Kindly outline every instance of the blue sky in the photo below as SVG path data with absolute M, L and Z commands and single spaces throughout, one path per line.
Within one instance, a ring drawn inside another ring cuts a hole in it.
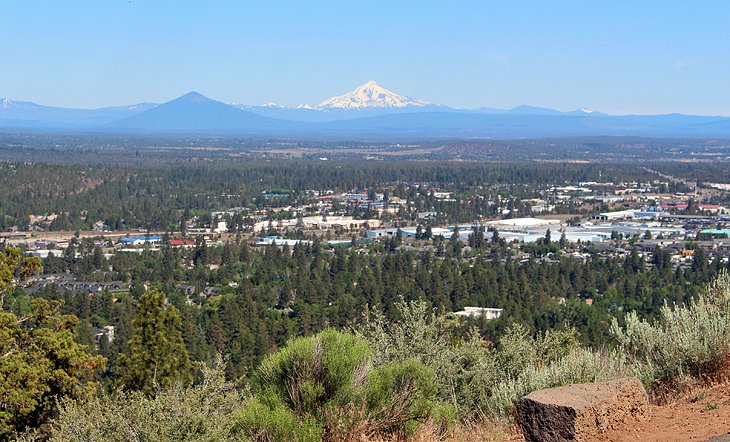
M 512 107 L 525 104 L 571 110 L 583 106 L 611 113 L 682 113 L 730 115 L 730 1 L 620 1 L 523 1 L 517 0 L 445 1 L 243 0 L 239 1 L 161 0 L 1 0 L 0 5 L 0 97 L 71 107 L 90 107 L 166 101 L 193 89 L 218 100 L 255 104 L 271 101 L 283 104 L 316 103 L 372 79 L 392 90 L 432 102 L 461 107 Z

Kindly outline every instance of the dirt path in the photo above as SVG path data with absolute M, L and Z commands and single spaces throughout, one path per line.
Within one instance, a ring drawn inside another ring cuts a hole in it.
M 699 390 L 672 403 L 660 406 L 652 405 L 651 410 L 651 419 L 647 422 L 638 422 L 627 425 L 624 429 L 611 431 L 602 438 L 595 441 L 607 442 L 640 441 L 655 442 L 704 441 L 713 437 L 730 432 L 730 385 L 725 384 L 703 390 Z

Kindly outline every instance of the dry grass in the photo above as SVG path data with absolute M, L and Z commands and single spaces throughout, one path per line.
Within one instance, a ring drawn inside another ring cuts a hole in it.
M 725 355 L 720 369 L 717 371 L 702 377 L 690 383 L 687 383 L 657 380 L 652 383 L 648 391 L 650 400 L 653 404 L 661 406 L 672 404 L 711 388 L 730 385 L 730 355 Z
M 436 441 L 443 442 L 519 442 L 525 441 L 520 430 L 513 423 L 496 422 L 484 422 L 461 425 L 451 430 L 446 434 L 441 434 L 437 425 L 430 423 L 426 423 L 420 426 L 414 434 L 408 437 L 401 435 L 395 435 L 387 437 L 374 437 L 363 434 L 342 442 L 432 442 Z

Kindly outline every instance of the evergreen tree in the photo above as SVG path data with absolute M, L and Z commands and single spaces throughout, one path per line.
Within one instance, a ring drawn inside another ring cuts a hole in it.
M 94 248 L 93 253 L 92 264 L 94 269 L 97 270 L 102 270 L 106 260 L 105 259 L 103 252 L 101 248 L 97 246 L 97 247 Z
M 0 248 L 0 309 L 2 309 L 6 292 L 15 288 L 18 280 L 23 281 L 41 269 L 41 263 L 39 259 L 35 257 L 23 257 L 19 248 L 14 247 Z
M 152 396 L 158 388 L 168 388 L 178 382 L 185 384 L 189 382 L 192 376 L 191 363 L 181 334 L 181 318 L 174 306 L 165 304 L 165 294 L 156 290 L 144 293 L 139 301 L 138 312 L 133 322 L 134 334 L 128 344 L 127 352 L 120 356 L 120 383 L 127 389 L 138 390 Z
M 21 318 L 12 313 L 0 312 L 0 396 L 2 400 L 2 411 L 0 415 L 0 440 L 13 440 L 13 432 L 39 428 L 55 416 L 59 402 L 68 399 L 84 399 L 92 396 L 97 385 L 93 380 L 96 372 L 104 367 L 105 361 L 103 357 L 90 355 L 85 347 L 74 341 L 74 330 L 79 320 L 71 315 L 60 315 L 60 302 L 50 302 L 44 299 L 35 299 L 32 303 L 32 314 Z

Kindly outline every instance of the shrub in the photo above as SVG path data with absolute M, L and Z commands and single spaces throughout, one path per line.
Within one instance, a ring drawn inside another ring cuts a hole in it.
M 623 329 L 614 318 L 612 325 L 612 332 L 618 341 L 620 348 L 627 353 L 634 370 L 646 385 L 653 385 L 654 392 L 661 394 L 668 390 L 685 387 L 697 381 L 716 380 L 726 375 L 727 364 L 730 353 L 730 279 L 726 273 L 708 286 L 707 290 L 696 299 L 687 304 L 676 305 L 672 307 L 666 304 L 662 307 L 660 319 L 655 323 L 640 319 L 636 313 L 628 314 Z
M 395 305 L 400 321 L 388 321 L 380 310 L 366 311 L 363 320 L 354 330 L 355 334 L 365 341 L 373 353 L 373 361 L 374 365 L 395 361 L 403 361 L 415 358 L 430 366 L 439 365 L 444 358 L 443 352 L 448 350 L 451 346 L 447 335 L 444 331 L 445 327 L 444 319 L 434 314 L 423 299 L 408 302 L 401 299 Z
M 377 365 L 415 360 L 427 366 L 435 372 L 435 393 L 439 400 L 449 404 L 462 415 L 476 414 L 484 400 L 489 394 L 489 387 L 496 382 L 495 360 L 492 351 L 484 346 L 481 338 L 475 330 L 464 340 L 454 345 L 443 317 L 436 316 L 424 300 L 409 301 L 401 300 L 395 305 L 401 321 L 387 321 L 381 311 L 366 312 L 362 322 L 354 328 L 356 334 L 364 340 L 373 351 L 373 363 Z
M 390 363 L 381 366 L 371 372 L 367 381 L 367 408 L 370 433 L 393 433 L 401 430 L 404 422 L 422 422 L 430 416 L 434 405 L 434 373 L 422 364 L 414 360 L 409 360 L 403 363 Z
M 288 408 L 280 404 L 266 404 L 255 397 L 250 399 L 236 416 L 237 422 L 236 433 L 254 442 L 272 442 L 281 441 L 304 442 L 317 442 L 321 440 L 322 434 L 322 429 L 313 419 L 299 418 Z
M 265 359 L 252 377 L 256 391 L 255 398 L 248 403 L 238 418 L 238 428 L 241 434 L 256 441 L 308 440 L 318 434 L 325 440 L 346 440 L 359 435 L 368 437 L 392 434 L 405 434 L 417 423 L 428 418 L 435 403 L 433 372 L 422 364 L 413 360 L 382 365 L 376 369 L 372 369 L 370 349 L 363 340 L 353 335 L 328 329 L 314 336 L 294 339 L 283 349 Z M 296 430 L 296 421 L 303 431 Z M 266 414 L 267 418 L 256 418 Z
M 551 330 L 532 337 L 522 325 L 513 325 L 506 330 L 505 334 L 499 342 L 499 347 L 496 356 L 497 381 L 482 405 L 487 410 L 489 415 L 504 417 L 511 415 L 515 404 L 522 397 L 532 391 L 576 383 L 597 382 L 619 378 L 631 373 L 626 367 L 624 356 L 617 352 L 596 351 L 580 347 L 576 330 Z
M 85 402 L 68 401 L 62 404 L 60 416 L 53 422 L 51 441 L 88 442 L 99 442 L 117 440 L 141 440 L 153 442 L 174 441 L 233 441 L 232 431 L 235 421 L 232 417 L 235 410 L 239 408 L 244 394 L 237 389 L 235 384 L 225 381 L 224 375 L 225 371 L 223 360 L 219 357 L 215 368 L 201 364 L 203 382 L 195 387 L 184 388 L 179 385 L 158 391 L 154 398 L 139 392 L 118 392 L 112 395 L 97 397 Z
M 356 333 L 364 339 L 373 350 L 375 364 L 416 359 L 436 372 L 436 394 L 441 403 L 449 403 L 462 419 L 468 420 L 510 416 L 515 403 L 523 396 L 535 390 L 574 383 L 614 379 L 629 374 L 624 362 L 618 353 L 596 352 L 581 348 L 575 330 L 556 330 L 531 336 L 527 329 L 519 325 L 509 327 L 496 349 L 487 348 L 475 329 L 463 341 L 450 336 L 443 319 L 433 314 L 424 301 L 401 302 L 395 305 L 403 321 L 395 323 L 386 321 L 380 312 L 366 313 L 363 323 L 356 327 Z
M 506 330 L 505 334 L 499 341 L 500 347 L 497 356 L 497 364 L 501 377 L 515 378 L 529 367 L 541 367 L 568 355 L 579 348 L 577 332 L 573 329 L 565 330 L 555 330 L 539 333 L 534 339 L 525 327 L 518 325 L 513 325 Z
M 296 338 L 289 342 L 286 347 L 264 359 L 254 375 L 253 382 L 269 397 L 275 397 L 300 416 L 310 415 L 321 419 L 326 406 L 342 406 L 355 400 L 365 382 L 370 362 L 370 351 L 366 344 L 354 336 L 328 329 L 315 336 Z
M 575 348 L 568 353 L 548 363 L 531 364 L 527 365 L 515 376 L 506 378 L 494 386 L 487 407 L 491 415 L 506 417 L 510 416 L 518 400 L 525 395 L 537 390 L 577 383 L 598 382 L 620 378 L 630 374 L 626 366 L 625 361 L 621 354 L 614 352 L 595 352 L 589 349 Z

